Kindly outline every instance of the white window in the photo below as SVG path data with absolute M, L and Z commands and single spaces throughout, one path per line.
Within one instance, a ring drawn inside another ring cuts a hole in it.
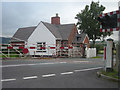
M 46 42 L 37 42 L 37 52 L 46 52 Z

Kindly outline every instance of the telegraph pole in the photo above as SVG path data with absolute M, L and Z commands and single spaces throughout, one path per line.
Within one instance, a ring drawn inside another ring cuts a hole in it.
M 119 62 L 118 71 L 119 78 L 120 76 L 120 22 L 119 25 L 119 38 L 118 51 L 118 58 Z M 119 0 L 118 5 L 119 11 L 120 12 L 120 1 Z M 120 13 L 119 12 L 119 18 L 120 17 Z

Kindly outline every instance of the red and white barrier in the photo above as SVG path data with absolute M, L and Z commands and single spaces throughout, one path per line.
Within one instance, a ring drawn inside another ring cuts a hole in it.
M 10 46 L 8 47 L 0 47 L 0 49 L 24 49 L 24 47 L 19 46 L 21 47 L 14 47 Z
M 60 48 L 54 47 L 28 47 L 28 49 L 49 49 L 47 48 L 52 49 L 72 49 L 74 47 L 58 47 Z M 24 49 L 24 47 L 18 46 L 20 47 L 13 46 L 10 46 L 6 47 L 0 47 L 0 49 Z

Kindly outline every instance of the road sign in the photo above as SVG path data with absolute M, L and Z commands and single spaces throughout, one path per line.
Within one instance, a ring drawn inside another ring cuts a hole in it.
M 120 17 L 119 16 L 120 13 L 118 9 L 117 11 L 109 12 L 110 13 L 100 14 L 100 17 L 99 15 L 98 20 L 100 23 L 100 32 L 104 32 L 117 31 L 119 30 Z
M 24 54 L 27 54 L 29 52 L 27 48 L 24 48 L 23 51 Z

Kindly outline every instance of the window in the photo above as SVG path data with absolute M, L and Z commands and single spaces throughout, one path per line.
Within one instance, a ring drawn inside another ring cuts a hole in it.
M 37 42 L 37 50 L 40 52 L 46 52 L 46 42 Z
M 64 47 L 68 46 L 67 45 L 66 41 L 65 43 L 64 41 Z

